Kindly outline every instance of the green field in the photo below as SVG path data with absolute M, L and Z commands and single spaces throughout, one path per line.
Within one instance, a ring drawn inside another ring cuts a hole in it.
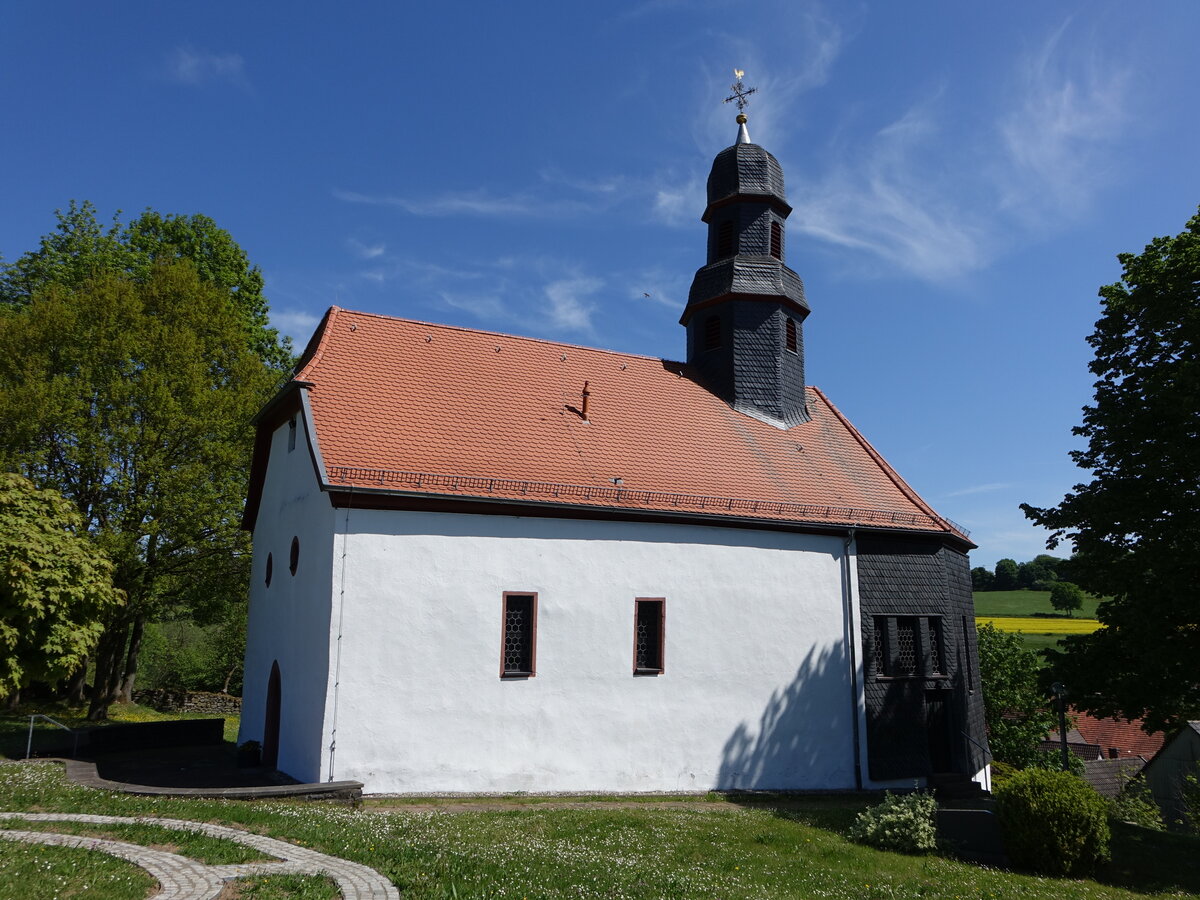
M 1063 615 L 1051 606 L 1049 592 L 1041 591 L 1017 590 L 1006 591 L 974 592 L 973 597 L 977 616 L 1056 616 Z M 1081 618 L 1095 618 L 1097 606 L 1099 602 L 1098 598 L 1086 597 L 1081 609 L 1074 611 L 1073 616 Z

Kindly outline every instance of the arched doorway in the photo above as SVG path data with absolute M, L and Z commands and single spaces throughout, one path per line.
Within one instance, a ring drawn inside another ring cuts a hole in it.
M 281 693 L 281 680 L 278 662 L 274 661 L 272 666 L 267 689 L 262 746 L 262 764 L 271 768 L 277 767 L 278 761 Z

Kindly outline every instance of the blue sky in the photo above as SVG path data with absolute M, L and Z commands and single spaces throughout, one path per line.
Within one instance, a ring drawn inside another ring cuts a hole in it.
M 735 139 L 734 106 L 722 104 L 738 66 L 754 87 L 749 133 L 784 165 L 791 205 L 786 261 L 804 278 L 812 311 L 805 327 L 809 382 L 821 387 L 935 509 L 972 529 L 975 565 L 1041 553 L 1045 536 L 1026 524 L 1017 503 L 1054 504 L 1081 476 L 1067 457 L 1080 407 L 1091 398 L 1087 336 L 1098 314 L 1097 287 L 1118 279 L 1117 252 L 1140 250 L 1154 235 L 1179 233 L 1200 202 L 1195 65 L 1200 6 L 1192 0 L 1145 3 L 782 2 L 504 3 L 8 3 L 0 36 L 0 102 L 5 118 L 0 254 L 10 261 L 34 246 L 70 199 L 92 200 L 102 212 L 204 213 L 226 228 L 264 270 L 274 323 L 302 345 L 329 304 L 678 359 L 686 352 L 679 317 L 693 273 L 704 261 L 704 182 L 713 156 Z

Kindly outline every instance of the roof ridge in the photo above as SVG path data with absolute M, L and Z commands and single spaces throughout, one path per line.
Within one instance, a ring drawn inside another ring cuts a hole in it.
M 323 355 L 331 324 L 344 310 L 336 305 L 331 305 L 327 310 L 302 355 L 303 366 L 295 371 L 291 380 L 296 381 L 304 381 L 306 376 L 318 363 Z
M 650 355 L 585 345 L 530 336 L 450 324 L 428 322 L 423 320 L 372 312 L 332 307 L 347 315 L 363 316 L 425 327 L 506 338 L 560 347 L 683 365 L 683 362 Z

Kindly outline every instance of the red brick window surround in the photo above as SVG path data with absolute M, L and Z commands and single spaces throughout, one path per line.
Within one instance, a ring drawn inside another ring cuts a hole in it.
M 665 598 L 636 598 L 635 603 L 634 630 L 634 665 L 633 670 L 635 675 L 657 675 L 665 672 Z
M 504 592 L 503 597 L 500 672 L 501 678 L 521 678 L 534 677 L 536 670 L 537 594 L 525 592 Z

